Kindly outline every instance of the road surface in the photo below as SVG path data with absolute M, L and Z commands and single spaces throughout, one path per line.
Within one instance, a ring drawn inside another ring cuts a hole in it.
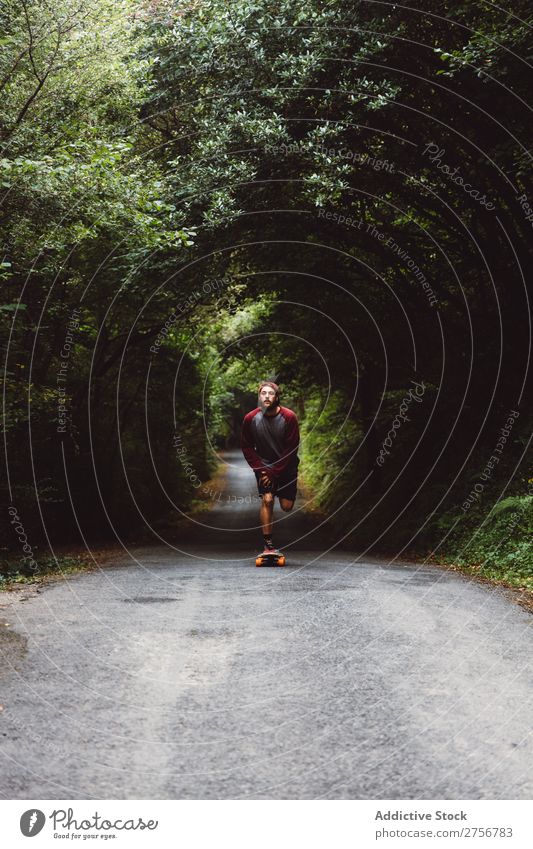
M 533 616 L 514 604 L 504 592 L 433 567 L 394 563 L 329 549 L 328 534 L 301 511 L 281 517 L 276 541 L 289 543 L 286 569 L 256 569 L 253 563 L 258 538 L 253 476 L 238 454 L 230 454 L 224 492 L 213 492 L 213 510 L 191 524 L 181 546 L 134 547 L 118 563 L 41 588 L 0 595 L 0 793 L 3 798 L 280 799 L 530 799 L 533 793 L 532 676 Z

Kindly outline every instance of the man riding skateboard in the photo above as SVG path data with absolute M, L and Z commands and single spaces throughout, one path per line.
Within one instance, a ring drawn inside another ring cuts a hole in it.
M 280 393 L 278 385 L 271 381 L 263 381 L 258 388 L 258 407 L 248 413 L 243 420 L 241 434 L 241 446 L 245 458 L 255 473 L 261 503 L 259 516 L 262 527 L 264 550 L 256 562 L 258 566 L 260 558 L 284 558 L 275 547 L 272 538 L 274 501 L 277 496 L 283 511 L 288 512 L 292 510 L 296 496 L 297 486 L 299 431 L 298 419 L 293 411 L 279 404 Z

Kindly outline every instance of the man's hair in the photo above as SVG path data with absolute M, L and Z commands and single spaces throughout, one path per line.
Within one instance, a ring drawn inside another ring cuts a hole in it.
M 258 390 L 258 394 L 260 393 L 262 388 L 265 386 L 269 386 L 274 389 L 274 390 L 279 401 L 279 397 L 280 393 L 278 385 L 272 381 L 266 380 L 260 383 Z

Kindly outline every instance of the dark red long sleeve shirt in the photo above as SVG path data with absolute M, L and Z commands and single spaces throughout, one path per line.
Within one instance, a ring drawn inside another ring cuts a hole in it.
M 299 428 L 297 416 L 293 411 L 285 407 L 280 406 L 279 411 L 275 416 L 265 416 L 259 407 L 246 414 L 243 421 L 241 433 L 241 446 L 244 455 L 251 468 L 257 471 L 266 471 L 269 475 L 277 477 L 289 466 L 291 462 L 296 462 L 299 443 Z

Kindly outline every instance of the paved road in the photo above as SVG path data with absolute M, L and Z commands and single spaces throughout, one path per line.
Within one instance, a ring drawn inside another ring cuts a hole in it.
M 201 518 L 216 529 L 194 526 L 180 552 L 168 546 L 135 548 L 118 565 L 64 580 L 41 590 L 0 597 L 0 703 L 0 793 L 3 798 L 491 798 L 531 798 L 533 793 L 532 676 L 533 617 L 509 601 L 504 593 L 437 569 L 398 565 L 336 551 L 323 555 L 328 539 L 303 513 L 283 517 L 277 539 L 293 542 L 286 570 L 256 570 L 249 555 L 256 547 L 255 502 L 248 469 L 232 455 L 224 494 L 216 494 L 215 509 Z

